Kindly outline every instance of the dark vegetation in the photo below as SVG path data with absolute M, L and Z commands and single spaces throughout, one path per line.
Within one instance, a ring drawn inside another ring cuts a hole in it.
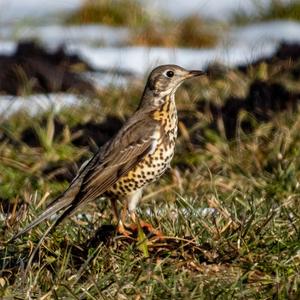
M 86 101 L 78 108 L 66 109 L 56 114 L 49 112 L 33 118 L 20 113 L 6 120 L 1 120 L 0 151 L 0 267 L 0 297 L 60 299 L 218 299 L 300 299 L 299 253 L 300 213 L 299 209 L 300 147 L 299 103 L 300 97 L 299 71 L 300 61 L 300 45 L 281 44 L 275 56 L 232 69 L 214 65 L 208 67 L 209 77 L 188 82 L 178 91 L 177 100 L 180 120 L 177 150 L 171 169 L 158 183 L 147 187 L 139 212 L 140 216 L 165 233 L 166 239 L 159 241 L 151 239 L 149 244 L 150 258 L 146 259 L 138 249 L 135 240 L 114 235 L 114 228 L 109 203 L 102 200 L 92 203 L 68 220 L 46 239 L 26 275 L 24 271 L 30 252 L 47 226 L 46 222 L 12 244 L 4 244 L 8 239 L 40 212 L 48 201 L 65 189 L 83 161 L 118 130 L 137 105 L 144 83 L 140 82 L 125 89 L 110 87 L 97 93 L 97 97 Z
M 46 93 L 63 91 L 95 93 L 95 90 L 91 83 L 80 76 L 80 72 L 93 70 L 90 66 L 76 55 L 67 55 L 62 47 L 53 52 L 47 51 L 36 43 L 29 41 L 25 41 L 19 43 L 15 52 L 13 55 L 0 55 L 0 93 L 15 95 L 24 95 L 34 93 Z

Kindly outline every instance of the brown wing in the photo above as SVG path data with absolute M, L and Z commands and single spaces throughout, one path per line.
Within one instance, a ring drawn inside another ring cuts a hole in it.
M 88 163 L 74 179 L 67 190 L 59 197 L 49 205 L 45 211 L 23 230 L 17 234 L 14 238 L 18 237 L 31 229 L 64 208 L 64 211 L 55 223 L 55 227 L 66 217 L 72 213 L 79 205 L 95 199 L 100 196 L 107 190 L 122 176 L 128 172 L 150 151 L 154 142 L 154 136 L 158 129 L 157 123 L 149 117 L 136 114 L 136 117 L 129 120 L 116 136 L 103 147 L 100 150 Z
M 154 137 L 155 127 L 150 129 L 143 129 L 144 126 L 143 121 L 138 124 L 140 128 L 134 132 L 135 136 L 131 137 L 130 131 L 126 131 L 126 133 L 118 142 L 118 143 L 111 148 L 107 149 L 107 156 L 102 162 L 97 161 L 90 168 L 83 180 L 80 192 L 80 203 L 94 199 L 98 197 L 106 191 L 121 177 L 127 173 L 146 155 L 150 152 L 155 140 Z
M 66 217 L 73 213 L 79 206 L 95 199 L 102 195 L 106 191 L 121 177 L 127 173 L 146 155 L 151 151 L 153 146 L 155 143 L 155 136 L 159 129 L 157 122 L 149 118 L 141 118 L 132 122 L 128 122 L 127 124 L 103 151 L 99 152 L 89 163 L 83 171 L 84 175 L 81 181 L 81 185 L 79 190 L 72 202 L 70 204 L 56 221 L 55 226 L 56 226 Z

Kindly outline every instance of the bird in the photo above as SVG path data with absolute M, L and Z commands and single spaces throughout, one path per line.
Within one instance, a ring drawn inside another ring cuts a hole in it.
M 175 100 L 175 92 L 184 81 L 190 78 L 204 75 L 205 72 L 198 70 L 187 70 L 179 66 L 169 64 L 159 66 L 152 70 L 146 84 L 138 107 L 134 113 L 124 124 L 117 134 L 102 146 L 97 153 L 80 168 L 77 174 L 63 193 L 47 205 L 43 212 L 26 227 L 15 235 L 12 240 L 16 239 L 44 221 L 57 214 L 56 219 L 43 235 L 44 237 L 65 219 L 74 213 L 77 209 L 98 198 L 110 198 L 114 215 L 118 221 L 117 226 L 119 232 L 126 234 L 125 221 L 128 214 L 134 223 L 137 218 L 135 211 L 145 186 L 157 180 L 169 167 L 174 153 L 178 121 Z M 120 217 L 117 207 L 118 200 L 123 204 L 123 209 Z

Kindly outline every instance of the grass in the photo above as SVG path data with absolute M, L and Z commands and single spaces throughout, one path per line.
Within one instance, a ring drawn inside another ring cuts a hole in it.
M 92 0 L 86 0 L 79 9 L 66 18 L 66 24 L 104 24 L 112 26 L 124 26 L 130 28 L 130 36 L 128 42 L 131 45 L 155 46 L 174 47 L 190 47 L 194 48 L 211 47 L 216 45 L 218 41 L 218 29 L 210 23 L 205 21 L 196 15 L 187 17 L 180 20 L 175 20 L 160 13 L 156 12 L 156 16 L 143 7 L 137 0 L 113 0 L 115 1 L 107 0 L 102 1 Z
M 239 11 L 234 14 L 233 19 L 234 22 L 240 24 L 247 24 L 253 22 L 259 22 L 271 20 L 281 20 L 279 19 L 287 20 L 291 20 L 300 21 L 300 5 L 299 1 L 292 0 L 290 1 L 276 0 L 272 0 L 268 6 L 264 6 L 260 1 L 254 1 L 253 2 L 255 6 L 255 11 L 256 11 L 253 15 L 249 15 L 246 11 Z
M 129 42 L 134 45 L 153 46 L 175 47 L 200 48 L 215 47 L 218 41 L 218 34 L 215 26 L 210 23 L 203 21 L 199 16 L 195 15 L 194 16 L 190 16 L 177 21 L 173 20 L 152 21 L 145 25 L 132 30 L 133 31 L 132 36 Z
M 0 225 L 0 297 L 22 299 L 34 298 L 45 299 L 298 299 L 300 295 L 300 247 L 299 243 L 300 225 L 299 199 L 300 159 L 300 126 L 298 109 L 278 111 L 262 122 L 255 120 L 249 111 L 241 111 L 238 116 L 235 138 L 227 140 L 222 129 L 222 117 L 213 125 L 213 112 L 208 109 L 205 114 L 200 107 L 201 102 L 225 104 L 231 96 L 246 98 L 252 83 L 260 78 L 262 65 L 250 67 L 245 73 L 238 70 L 228 70 L 221 76 L 196 79 L 185 84 L 177 93 L 177 102 L 180 115 L 180 135 L 177 142 L 177 151 L 172 163 L 172 169 L 159 181 L 146 189 L 138 214 L 168 236 L 165 240 L 149 245 L 150 258 L 144 258 L 134 241 L 119 236 L 103 239 L 103 230 L 110 228 L 112 217 L 109 203 L 100 199 L 84 208 L 81 212 L 70 218 L 45 240 L 26 276 L 24 271 L 30 251 L 51 221 L 46 222 L 12 244 L 4 244 L 10 237 L 42 211 L 46 204 L 67 186 L 67 179 L 50 176 L 45 170 L 54 165 L 57 171 L 72 166 L 69 170 L 75 174 L 76 168 L 95 149 L 87 144 L 78 145 L 75 140 L 81 134 L 74 129 L 79 124 L 84 124 L 93 121 L 101 124 L 109 113 L 123 120 L 135 110 L 143 83 L 123 90 L 111 88 L 99 95 L 103 110 L 97 109 L 100 100 L 91 100 L 82 107 L 67 109 L 57 114 L 49 113 L 33 118 L 18 114 L 1 123 L 2 136 L 0 147 L 0 208 L 1 214 Z M 294 64 L 278 64 L 264 66 L 263 82 L 283 84 L 294 95 L 300 92 L 299 80 L 290 74 Z M 251 120 L 251 132 L 244 131 L 243 123 Z M 34 147 L 30 143 L 28 129 L 35 135 Z

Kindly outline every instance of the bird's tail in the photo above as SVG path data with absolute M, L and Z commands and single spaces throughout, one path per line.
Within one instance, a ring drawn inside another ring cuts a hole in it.
M 60 196 L 51 202 L 43 213 L 42 213 L 35 219 L 26 227 L 22 230 L 12 237 L 10 241 L 12 241 L 31 230 L 33 228 L 38 225 L 45 220 L 49 218 L 58 212 L 62 210 L 68 210 L 72 204 L 72 203 L 79 191 L 81 186 L 82 180 L 85 174 L 84 169 L 81 173 L 80 171 L 77 176 L 73 180 L 67 190 Z M 51 226 L 51 230 L 55 228 L 58 223 L 54 222 Z M 60 222 L 63 219 L 59 218 Z M 46 232 L 49 233 L 48 229 Z
M 11 241 L 12 241 L 31 230 L 33 228 L 38 225 L 45 220 L 49 218 L 58 212 L 63 209 L 68 209 L 68 208 L 71 204 L 74 198 L 74 194 L 65 193 L 58 198 L 48 206 L 48 208 L 35 219 L 26 227 L 22 230 L 12 237 Z

